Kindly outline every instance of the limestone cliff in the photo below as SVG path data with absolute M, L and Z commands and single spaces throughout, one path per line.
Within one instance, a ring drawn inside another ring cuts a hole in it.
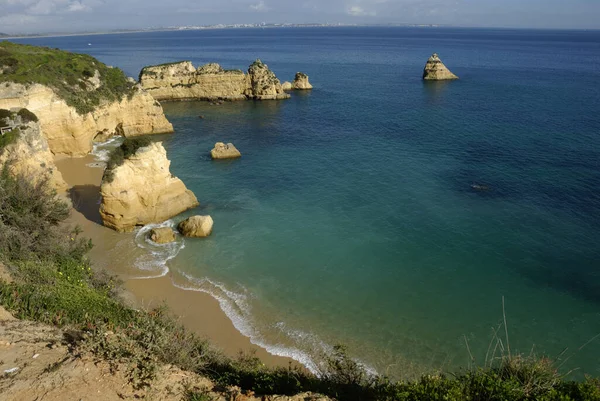
M 0 149 L 0 167 L 7 166 L 11 173 L 23 175 L 36 182 L 40 179 L 48 178 L 50 185 L 58 191 L 66 190 L 67 185 L 54 163 L 54 158 L 50 150 L 47 142 L 38 123 L 34 121 L 27 121 L 14 113 L 12 118 L 5 120 L 9 125 L 14 126 L 14 130 L 4 134 L 7 135 L 13 135 L 13 140 Z
M 101 188 L 102 201 L 100 211 L 105 226 L 121 232 L 127 232 L 134 231 L 135 227 L 164 221 L 186 210 L 197 206 L 198 202 L 194 194 L 189 190 L 179 178 L 173 176 L 169 171 L 170 163 L 166 155 L 166 151 L 161 143 L 153 143 L 148 146 L 138 149 L 136 153 L 124 160 L 123 164 L 112 170 L 112 182 L 105 178 L 102 183 Z
M 189 61 L 145 67 L 140 73 L 139 80 L 141 87 L 158 100 L 189 100 L 193 99 L 206 100 L 234 100 L 257 99 L 261 100 L 274 99 L 284 99 L 290 97 L 284 93 L 279 81 L 273 72 L 263 63 L 258 60 L 250 66 L 247 74 L 239 70 L 225 70 L 218 64 L 207 64 L 196 69 Z
M 140 85 L 158 100 L 185 100 L 189 99 L 212 100 L 218 99 L 235 100 L 243 100 L 247 98 L 246 94 L 249 88 L 248 76 L 239 70 L 225 71 L 219 64 L 208 64 L 195 69 L 191 62 L 183 62 L 143 68 L 140 74 Z
M 428 60 L 425 66 L 423 74 L 423 80 L 454 80 L 459 78 L 448 70 L 448 69 L 442 62 L 436 52 Z
M 310 84 L 308 75 L 305 74 L 301 72 L 297 72 L 295 76 L 293 83 L 293 89 L 298 90 L 308 90 L 313 89 L 313 86 Z
M 0 108 L 8 109 L 15 108 L 27 108 L 38 116 L 41 128 L 47 139 L 50 150 L 55 154 L 63 154 L 79 156 L 89 153 L 92 149 L 92 142 L 96 135 L 109 132 L 129 136 L 173 132 L 173 128 L 164 115 L 161 105 L 149 94 L 139 89 L 135 91 L 131 97 L 125 96 L 119 101 L 101 103 L 94 111 L 84 114 L 79 114 L 75 108 L 70 106 L 51 88 L 40 84 L 33 84 L 25 85 L 6 82 L 0 86 Z

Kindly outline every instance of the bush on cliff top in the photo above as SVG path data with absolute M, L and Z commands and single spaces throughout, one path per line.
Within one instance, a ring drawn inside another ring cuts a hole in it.
M 126 138 L 120 147 L 113 150 L 110 155 L 104 174 L 103 179 L 108 182 L 112 182 L 114 178 L 114 174 L 113 173 L 114 169 L 123 164 L 125 160 L 137 152 L 138 149 L 150 145 L 153 141 L 147 136 L 140 136 L 132 138 Z
M 18 44 L 4 41 L 0 43 L 0 82 L 12 82 L 24 84 L 32 84 L 37 83 L 51 87 L 70 106 L 74 107 L 79 114 L 84 114 L 92 111 L 104 101 L 117 101 L 128 95 L 132 95 L 134 91 L 134 85 L 128 81 L 124 73 L 119 68 L 110 68 L 89 55 L 73 53 L 56 49 Z M 99 74 L 100 85 L 97 89 L 88 79 L 94 76 L 97 70 Z
M 227 358 L 178 323 L 162 308 L 148 312 L 129 309 L 116 296 L 114 279 L 100 275 L 92 269 L 85 255 L 91 245 L 89 241 L 79 238 L 79 231 L 66 228 L 63 224 L 68 214 L 68 208 L 44 182 L 34 185 L 22 176 L 12 177 L 5 167 L 0 176 L 0 260 L 9 266 L 14 282 L 9 284 L 0 280 L 0 303 L 18 317 L 71 328 L 69 337 L 78 352 L 91 352 L 99 358 L 115 364 L 121 362 L 128 365 L 127 374 L 134 385 L 140 387 L 151 385 L 160 364 L 171 364 L 209 377 L 219 385 L 227 386 L 234 385 L 261 395 L 277 394 L 292 395 L 308 391 L 317 392 L 342 400 L 471 401 L 600 401 L 600 381 L 591 379 L 583 382 L 565 381 L 549 359 L 506 355 L 495 358 L 484 368 L 470 370 L 451 376 L 440 375 L 426 376 L 411 382 L 394 382 L 384 377 L 368 375 L 361 366 L 349 357 L 343 347 L 336 347 L 333 353 L 324 359 L 320 378 L 298 368 L 269 368 L 253 355 L 242 354 L 236 359 Z M 191 389 L 184 394 L 189 399 L 206 399 L 204 390 Z M 135 145 L 128 144 L 122 152 L 134 152 Z

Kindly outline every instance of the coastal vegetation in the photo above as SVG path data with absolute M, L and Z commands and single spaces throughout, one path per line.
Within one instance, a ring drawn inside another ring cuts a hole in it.
M 108 182 L 112 182 L 114 178 L 114 174 L 113 173 L 114 169 L 123 164 L 126 159 L 135 154 L 138 149 L 149 145 L 152 141 L 148 136 L 141 136 L 140 137 L 126 138 L 120 146 L 112 151 L 107 162 L 107 167 L 106 167 L 103 179 Z
M 43 180 L 34 184 L 22 176 L 12 176 L 5 166 L 0 175 L 0 259 L 11 274 L 12 282 L 0 281 L 0 303 L 20 319 L 37 321 L 68 329 L 68 338 L 75 357 L 86 354 L 110 362 L 127 363 L 129 380 L 138 388 L 150 387 L 160 364 L 168 364 L 209 377 L 218 387 L 235 386 L 258 395 L 281 394 L 292 395 L 308 391 L 319 393 L 342 400 L 532 400 L 551 401 L 600 400 L 600 381 L 594 379 L 578 382 L 564 378 L 550 359 L 511 354 L 503 341 L 496 337 L 494 347 L 499 353 L 490 356 L 483 367 L 469 369 L 453 374 L 426 375 L 415 381 L 393 381 L 387 377 L 368 374 L 359 363 L 349 357 L 344 347 L 338 346 L 321 361 L 319 376 L 297 367 L 269 368 L 253 355 L 243 354 L 234 359 L 226 357 L 207 342 L 184 328 L 162 307 L 148 311 L 136 311 L 119 299 L 119 281 L 114 277 L 95 270 L 86 255 L 93 244 L 81 236 L 80 230 L 64 225 L 70 209 Z M 191 387 L 184 396 L 186 400 L 209 400 L 210 396 L 205 389 Z M 122 149 L 124 155 L 140 144 L 129 144 Z
M 52 88 L 69 106 L 74 107 L 79 114 L 85 114 L 92 111 L 103 102 L 119 101 L 125 96 L 132 96 L 135 90 L 134 83 L 129 81 L 123 72 L 118 68 L 109 67 L 88 55 L 73 53 L 57 49 L 19 44 L 3 41 L 0 45 L 0 83 L 41 84 Z

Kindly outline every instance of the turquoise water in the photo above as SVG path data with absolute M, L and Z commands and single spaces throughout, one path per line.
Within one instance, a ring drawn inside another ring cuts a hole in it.
M 163 104 L 177 134 L 164 138 L 174 172 L 199 198 L 202 206 L 175 219 L 194 214 L 211 214 L 216 223 L 213 235 L 207 240 L 185 240 L 171 250 L 149 248 L 148 259 L 165 261 L 178 286 L 212 293 L 242 332 L 277 354 L 292 355 L 311 367 L 315 355 L 336 343 L 348 344 L 352 355 L 379 372 L 400 376 L 435 369 L 450 369 L 468 365 L 465 337 L 476 359 L 482 364 L 494 328 L 502 321 L 502 301 L 505 297 L 511 349 L 555 356 L 568 347 L 565 369 L 600 376 L 600 340 L 578 349 L 600 332 L 600 114 L 600 32 L 385 28 L 322 28 L 178 32 L 35 39 L 26 42 L 87 52 L 135 77 L 143 65 L 188 59 L 197 65 L 215 60 L 227 68 L 244 68 L 259 56 L 284 80 L 291 80 L 296 70 L 309 74 L 315 89 L 280 102 L 239 102 L 214 106 L 200 102 Z M 424 63 L 434 50 L 462 80 L 448 83 L 423 83 L 420 78 Z M 234 142 L 244 156 L 237 161 L 212 162 L 207 153 L 217 141 Z M 474 191 L 472 183 L 489 186 L 489 191 Z M 159 265 L 143 265 L 161 271 Z

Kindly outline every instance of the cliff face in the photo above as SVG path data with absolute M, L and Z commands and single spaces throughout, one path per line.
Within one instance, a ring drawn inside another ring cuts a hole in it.
M 144 68 L 140 74 L 140 85 L 158 100 L 183 100 L 190 99 L 211 100 L 215 99 L 244 100 L 249 87 L 248 77 L 242 71 L 225 71 L 217 64 L 210 64 L 200 67 L 196 70 L 190 62 L 178 63 Z
M 68 187 L 61 174 L 55 166 L 54 159 L 47 142 L 38 123 L 36 122 L 24 122 L 18 117 L 14 122 L 17 127 L 18 136 L 13 143 L 6 145 L 0 152 L 0 167 L 8 164 L 10 173 L 25 175 L 35 182 L 42 178 L 48 178 L 52 187 L 59 191 L 66 190 Z
M 438 55 L 435 52 L 428 60 L 425 66 L 423 74 L 423 80 L 454 80 L 459 78 L 447 69 L 448 68 L 443 64 Z
M 197 206 L 198 202 L 194 194 L 188 190 L 182 181 L 176 177 L 172 176 L 169 170 L 170 162 L 167 158 L 166 151 L 161 143 L 154 143 L 148 146 L 138 149 L 136 153 L 125 160 L 123 164 L 114 169 L 112 182 L 104 180 L 101 186 L 102 201 L 100 211 L 105 226 L 121 232 L 127 232 L 134 231 L 135 227 L 164 221 L 186 210 Z
M 273 72 L 258 59 L 248 70 L 248 74 L 244 74 L 241 70 L 233 70 L 227 71 L 217 64 L 207 64 L 196 69 L 189 61 L 177 63 L 146 67 L 140 73 L 140 85 L 154 97 L 159 100 L 188 100 L 192 99 L 207 100 L 223 99 L 228 100 L 236 100 L 257 99 L 261 100 L 276 99 L 283 99 L 290 97 L 284 93 L 280 83 Z
M 10 83 L 0 84 L 0 108 L 27 108 L 38 116 L 41 128 L 48 141 L 49 148 L 55 154 L 64 154 L 78 156 L 87 154 L 91 151 L 93 138 L 100 133 L 112 132 L 127 136 L 173 132 L 173 128 L 164 115 L 161 105 L 153 99 L 151 95 L 138 89 L 131 98 L 125 96 L 121 101 L 111 102 L 104 102 L 93 111 L 86 114 L 80 115 L 62 99 L 50 88 L 39 84 L 26 85 Z

